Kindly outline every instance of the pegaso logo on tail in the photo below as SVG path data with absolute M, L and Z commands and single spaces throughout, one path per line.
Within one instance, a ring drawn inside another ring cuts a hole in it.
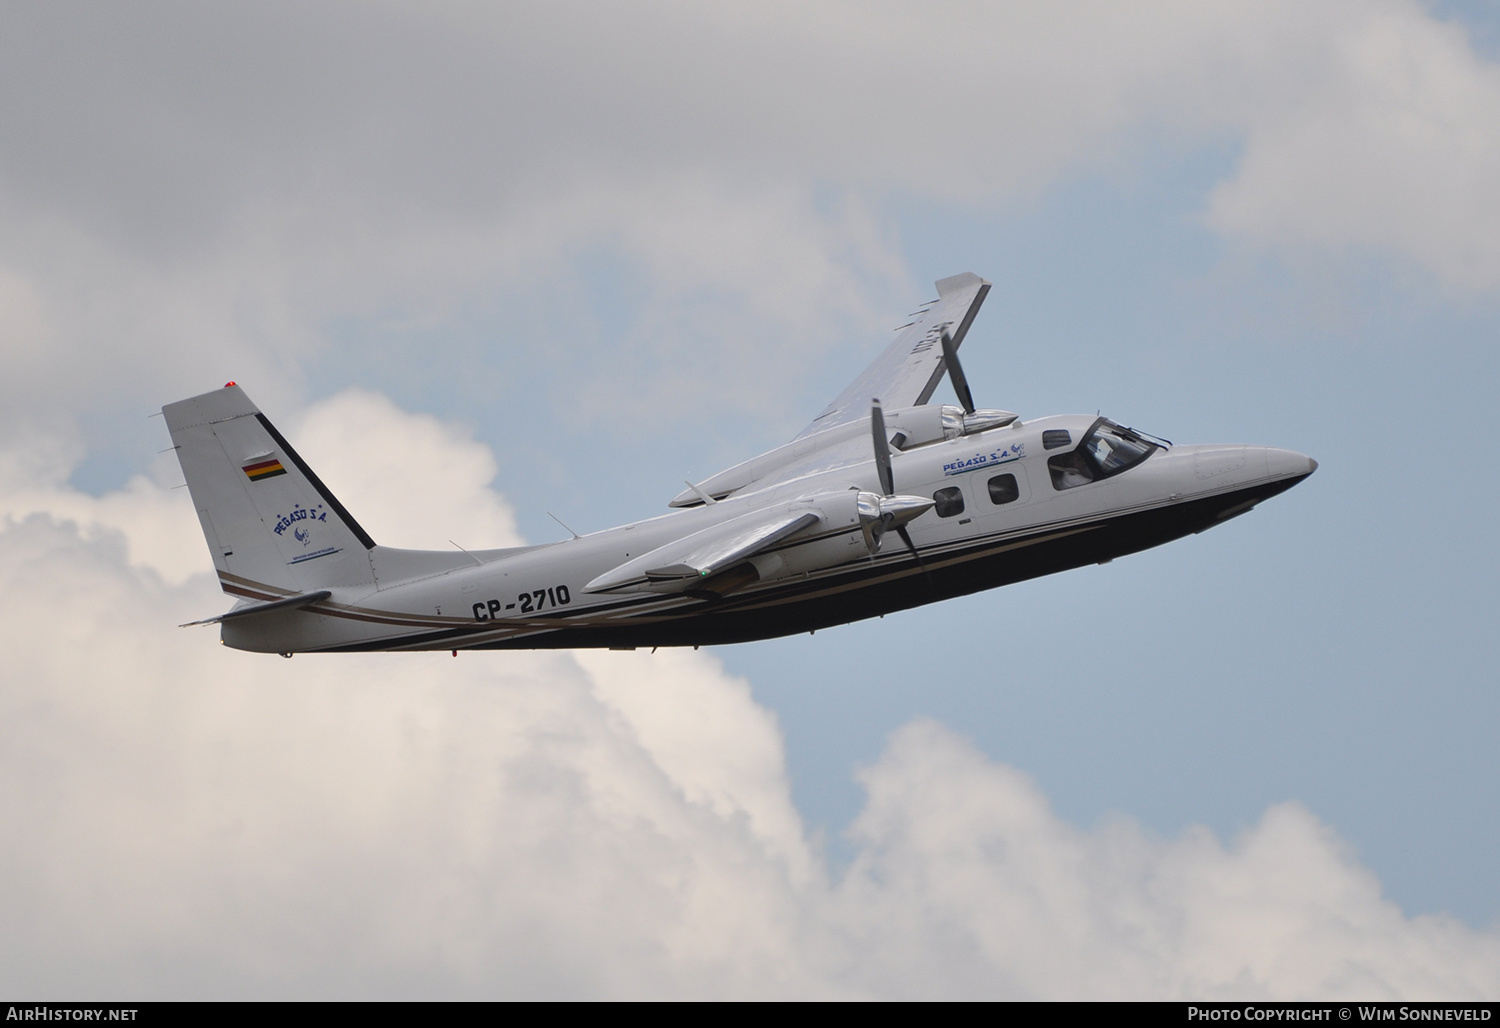
M 287 529 L 297 526 L 292 536 L 305 546 L 311 541 L 311 534 L 308 530 L 312 523 L 321 522 L 326 523 L 327 511 L 324 504 L 320 503 L 311 508 L 305 508 L 298 504 L 287 514 L 279 515 L 272 530 L 279 536 L 283 536 Z
M 311 546 L 314 536 L 313 526 L 318 523 L 326 523 L 328 513 L 324 504 L 320 503 L 310 508 L 306 508 L 298 504 L 287 514 L 279 515 L 273 529 L 278 536 L 285 538 L 289 529 L 292 538 L 306 550 Z M 300 554 L 287 563 L 294 564 L 339 552 L 338 547 L 325 547 Z

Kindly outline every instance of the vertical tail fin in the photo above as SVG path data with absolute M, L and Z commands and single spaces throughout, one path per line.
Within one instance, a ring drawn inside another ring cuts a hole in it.
M 216 569 L 226 593 L 263 598 L 333 587 L 375 584 L 369 552 L 374 542 L 238 386 L 231 384 L 222 389 L 165 406 L 163 412 Z

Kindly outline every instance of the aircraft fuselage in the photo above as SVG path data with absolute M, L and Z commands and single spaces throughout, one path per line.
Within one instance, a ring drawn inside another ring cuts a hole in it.
M 882 492 L 874 459 L 558 543 L 515 550 L 446 555 L 447 568 L 433 569 L 430 554 L 372 549 L 376 583 L 332 588 L 326 601 L 222 624 L 222 638 L 231 647 L 264 652 L 674 646 L 738 642 L 808 632 L 1123 556 L 1212 527 L 1291 487 L 1315 471 L 1316 462 L 1292 451 L 1256 446 L 1157 446 L 1131 467 L 1096 480 L 1073 481 L 1063 463 L 1102 418 L 1063 416 L 1031 420 L 897 452 L 891 457 L 896 492 L 934 498 L 937 505 L 907 525 L 920 561 L 890 534 L 873 555 L 857 529 L 792 536 L 755 558 L 692 589 L 643 585 L 617 591 L 588 591 L 589 584 L 624 563 L 679 539 L 767 507 L 847 491 Z M 228 574 L 220 567 L 226 590 L 260 602 L 286 594 Z M 820 545 L 822 566 L 795 572 L 798 546 Z M 404 552 L 421 577 L 402 577 Z

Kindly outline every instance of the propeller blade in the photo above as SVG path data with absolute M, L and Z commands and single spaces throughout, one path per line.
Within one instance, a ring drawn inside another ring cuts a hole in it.
M 970 389 L 958 358 L 957 347 L 949 333 L 945 329 L 941 336 L 941 343 L 945 364 L 954 390 L 966 414 L 973 414 L 976 410 Z
M 918 560 L 919 564 L 922 563 L 921 557 L 914 544 L 906 527 L 903 525 L 897 527 L 896 531 L 914 557 Z
M 893 496 L 895 491 L 889 446 L 882 409 L 878 402 L 872 404 L 871 417 L 872 430 L 875 458 L 880 484 L 885 496 Z
M 896 530 L 919 565 L 929 588 L 932 584 L 931 575 L 913 542 L 905 525 L 899 525 Z

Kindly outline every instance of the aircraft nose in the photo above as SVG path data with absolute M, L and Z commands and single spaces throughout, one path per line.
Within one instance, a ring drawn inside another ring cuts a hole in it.
M 1316 460 L 1295 451 L 1273 448 L 1269 448 L 1266 455 L 1267 461 L 1267 470 L 1270 476 L 1279 478 L 1284 477 L 1304 478 L 1317 470 L 1319 464 Z

